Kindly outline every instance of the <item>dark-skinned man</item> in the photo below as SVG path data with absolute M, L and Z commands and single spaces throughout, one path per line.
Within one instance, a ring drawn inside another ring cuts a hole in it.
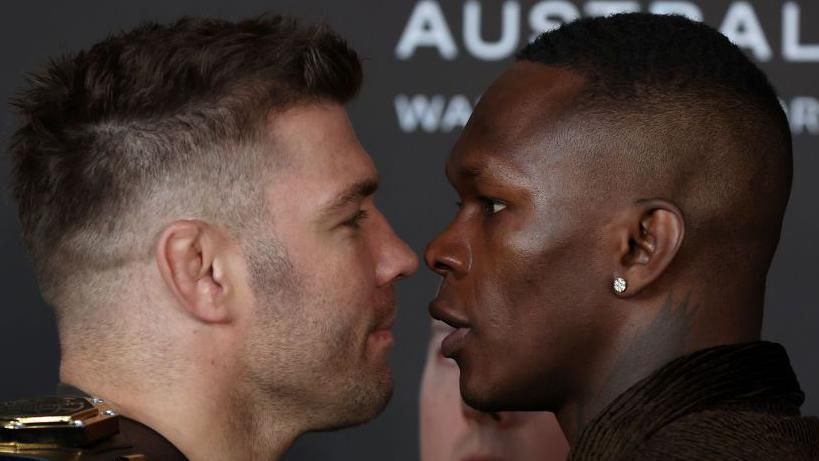
M 427 248 L 426 263 L 444 279 L 430 312 L 457 329 L 442 342 L 442 352 L 459 363 L 461 393 L 468 404 L 483 410 L 554 410 L 577 460 L 717 459 L 768 460 L 819 460 L 819 420 L 799 416 L 804 397 L 782 346 L 760 340 L 766 274 L 779 239 L 792 176 L 791 140 L 787 120 L 765 75 L 722 35 L 707 26 L 680 17 L 633 14 L 577 21 L 545 34 L 521 51 L 517 60 L 484 94 L 446 163 L 446 174 L 462 201 L 455 219 Z

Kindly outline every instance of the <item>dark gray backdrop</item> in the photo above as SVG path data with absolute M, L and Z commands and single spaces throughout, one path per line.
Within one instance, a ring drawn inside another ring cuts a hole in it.
M 0 95 L 4 101 L 22 84 L 26 72 L 42 66 L 50 57 L 87 46 L 113 32 L 149 20 L 168 21 L 182 15 L 209 15 L 236 19 L 269 11 L 294 14 L 307 19 L 327 21 L 351 41 L 365 59 L 366 80 L 363 93 L 349 109 L 360 136 L 381 171 L 384 185 L 377 199 L 398 232 L 418 253 L 455 212 L 455 197 L 442 178 L 443 162 L 475 98 L 509 61 L 509 53 L 530 38 L 533 31 L 575 14 L 590 15 L 612 8 L 650 9 L 673 6 L 701 17 L 743 45 L 772 78 L 789 112 L 795 137 L 795 182 L 780 247 L 769 278 L 765 337 L 786 344 L 807 395 L 806 413 L 819 414 L 819 371 L 816 354 L 819 349 L 819 285 L 817 278 L 819 223 L 819 100 L 819 3 L 812 0 L 784 2 L 766 0 L 754 2 L 701 0 L 689 2 L 496 1 L 262 0 L 151 0 L 124 2 L 94 0 L 83 2 L 5 2 L 0 9 L 0 57 Z M 417 388 L 423 361 L 428 323 L 426 308 L 437 278 L 423 268 L 417 276 L 400 285 L 400 319 L 396 329 L 397 345 L 393 358 L 397 385 L 394 399 L 384 414 L 366 426 L 332 433 L 307 435 L 287 455 L 287 460 L 417 460 Z M 12 205 L 4 194 L 0 207 L 0 238 L 3 260 L 0 270 L 0 288 L 5 299 L 0 308 L 0 399 L 50 393 L 57 378 L 58 350 L 52 314 L 39 298 L 29 263 L 19 241 L 19 231 Z M 15 119 L 6 106 L 0 112 L 0 138 L 6 143 Z M 9 172 L 6 155 L 0 163 L 3 185 Z

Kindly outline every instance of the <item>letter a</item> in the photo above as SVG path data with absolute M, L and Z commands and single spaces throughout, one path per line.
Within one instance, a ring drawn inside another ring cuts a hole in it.
M 441 56 L 448 61 L 457 58 L 458 51 L 448 25 L 438 2 L 431 0 L 424 0 L 417 3 L 403 32 L 395 51 L 397 58 L 403 60 L 411 58 L 420 46 L 437 48 Z
M 769 61 L 772 56 L 772 52 L 756 15 L 751 5 L 747 2 L 737 2 L 731 5 L 719 30 L 735 44 L 740 47 L 750 49 L 756 59 L 762 61 Z

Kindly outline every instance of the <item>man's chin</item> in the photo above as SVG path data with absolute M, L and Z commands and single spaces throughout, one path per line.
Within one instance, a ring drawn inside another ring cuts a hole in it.
M 371 420 L 383 412 L 386 408 L 393 394 L 394 386 L 392 371 L 387 365 L 379 374 L 372 387 L 364 397 L 367 401 L 362 404 L 362 412 L 363 418 L 362 423 Z
M 491 383 L 487 381 L 481 382 L 482 386 L 471 386 L 470 381 L 461 382 L 461 393 L 463 401 L 472 408 L 485 412 L 530 411 L 554 411 L 559 407 L 555 404 L 560 401 L 554 398 L 556 394 L 551 393 L 549 388 L 531 388 L 527 390 L 521 390 L 519 386 L 515 387 L 509 386 L 513 383 Z
M 462 391 L 462 400 L 470 407 L 485 412 L 501 411 L 505 410 L 503 402 L 491 395 L 482 394 L 478 392 L 466 392 Z
M 465 377 L 462 370 L 462 376 L 460 386 L 460 391 L 464 402 L 473 408 L 485 412 L 490 412 L 509 411 L 512 407 L 516 406 L 514 400 L 521 396 L 513 396 L 507 395 L 497 383 L 492 383 L 487 379 L 469 379 Z
M 342 402 L 342 408 L 333 422 L 315 430 L 324 431 L 341 429 L 366 423 L 378 416 L 385 410 L 391 398 L 393 391 L 393 381 L 389 368 L 383 376 L 379 376 L 378 380 L 365 385 L 356 386 L 346 397 L 346 402 Z
M 379 393 L 376 395 L 371 396 L 367 411 L 362 412 L 362 417 L 358 424 L 367 422 L 379 416 L 387 407 L 391 399 L 393 392 L 393 384 L 391 378 L 389 383 L 383 385 Z

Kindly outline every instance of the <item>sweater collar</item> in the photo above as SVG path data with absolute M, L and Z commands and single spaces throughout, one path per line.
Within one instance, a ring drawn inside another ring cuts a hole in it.
M 573 447 L 570 459 L 574 461 L 607 459 L 620 460 L 662 427 L 685 415 L 716 406 L 753 407 L 754 403 L 764 404 L 766 410 L 797 416 L 804 397 L 784 348 L 778 344 L 760 341 L 746 344 L 720 346 L 702 350 L 674 360 L 635 384 L 609 404 L 581 433 Z

